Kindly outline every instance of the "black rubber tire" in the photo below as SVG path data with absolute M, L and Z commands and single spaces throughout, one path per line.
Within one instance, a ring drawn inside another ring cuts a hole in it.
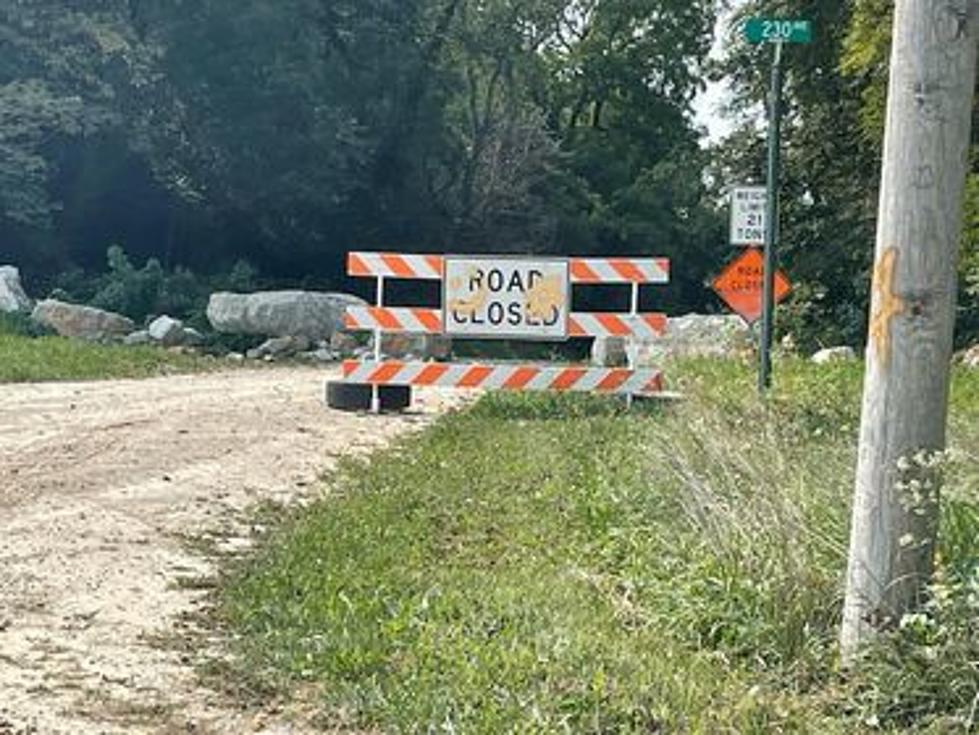
M 329 381 L 326 385 L 326 402 L 328 407 L 339 410 L 350 411 L 367 411 L 371 409 L 372 391 L 372 386 L 368 384 L 356 383 L 350 383 L 339 381 Z M 400 411 L 410 406 L 411 400 L 411 386 L 379 386 L 379 394 L 380 410 L 384 412 Z

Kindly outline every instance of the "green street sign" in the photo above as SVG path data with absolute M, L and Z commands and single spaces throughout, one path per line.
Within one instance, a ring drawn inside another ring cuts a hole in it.
M 811 23 L 806 20 L 750 18 L 744 26 L 745 36 L 750 43 L 761 43 L 765 42 L 776 43 L 810 43 L 812 39 Z

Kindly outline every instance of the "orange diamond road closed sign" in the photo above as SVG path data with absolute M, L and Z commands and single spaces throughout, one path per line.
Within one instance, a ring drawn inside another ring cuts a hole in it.
M 749 248 L 728 264 L 712 284 L 714 290 L 722 300 L 750 324 L 755 322 L 762 314 L 763 306 L 763 281 L 764 257 L 761 250 L 754 248 Z M 781 270 L 775 272 L 774 291 L 774 300 L 776 304 L 783 300 L 791 290 L 791 282 Z

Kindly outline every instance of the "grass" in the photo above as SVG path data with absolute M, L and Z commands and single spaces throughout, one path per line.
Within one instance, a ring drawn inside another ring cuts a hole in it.
M 69 380 L 84 380 L 118 378 L 137 378 L 207 369 L 215 364 L 213 360 L 198 356 L 171 352 L 156 347 L 95 344 L 48 335 L 36 336 L 24 333 L 20 323 L 0 318 L 0 383 Z
M 979 459 L 964 451 L 949 472 L 950 498 L 943 520 L 942 568 L 948 604 L 929 613 L 919 636 L 913 625 L 881 642 L 861 676 L 840 674 L 835 651 L 845 559 L 861 375 L 852 365 L 781 364 L 777 392 L 764 406 L 756 400 L 751 369 L 733 362 L 684 363 L 676 380 L 691 399 L 674 406 L 647 405 L 626 414 L 617 403 L 591 397 L 495 395 L 370 458 L 346 462 L 329 480 L 329 494 L 311 507 L 285 516 L 255 554 L 234 567 L 219 589 L 219 618 L 234 634 L 238 679 L 281 694 L 319 685 L 324 712 L 345 721 L 395 732 L 849 732 L 874 729 L 943 732 L 968 725 L 969 705 L 978 687 L 969 582 L 977 565 Z M 953 391 L 953 442 L 966 450 L 979 444 L 979 375 L 959 373 Z M 926 662 L 940 653 L 943 665 L 907 669 L 903 656 Z

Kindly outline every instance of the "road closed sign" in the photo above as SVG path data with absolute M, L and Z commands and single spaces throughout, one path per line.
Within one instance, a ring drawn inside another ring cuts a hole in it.
M 446 335 L 462 337 L 507 338 L 562 340 L 567 338 L 570 301 L 569 270 L 568 260 L 489 257 L 450 257 L 444 259 L 443 288 L 443 324 Z

